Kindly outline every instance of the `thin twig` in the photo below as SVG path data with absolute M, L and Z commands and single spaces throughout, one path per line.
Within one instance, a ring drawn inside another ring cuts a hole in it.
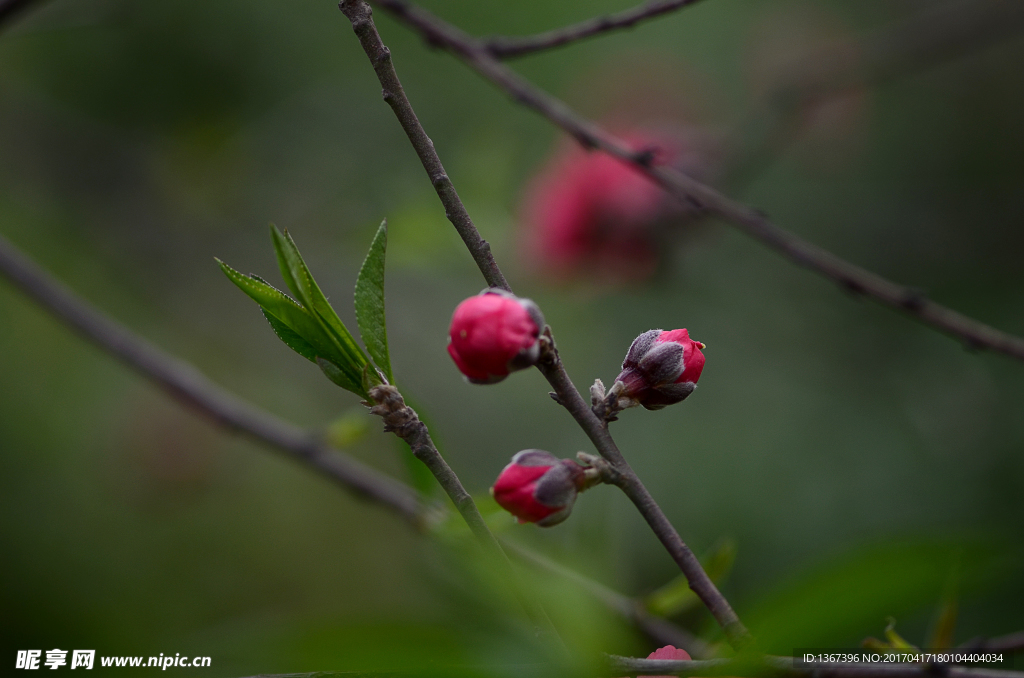
M 229 429 L 243 433 L 284 453 L 291 458 L 314 469 L 354 492 L 391 508 L 408 521 L 418 523 L 424 517 L 424 505 L 415 490 L 345 455 L 341 455 L 312 435 L 236 397 L 211 381 L 192 365 L 170 355 L 93 308 L 21 253 L 8 241 L 0 235 L 0 272 L 36 302 L 87 339 L 163 389 L 198 413 Z
M 926 663 L 824 663 L 798 662 L 791 657 L 779 656 L 766 656 L 755 659 L 751 658 L 698 660 L 664 660 L 632 658 L 610 655 L 609 662 L 609 671 L 630 673 L 634 675 L 662 675 L 693 676 L 704 675 L 789 676 L 800 678 L 924 678 L 939 676 L 950 678 L 1024 678 L 1024 672 L 999 670 L 960 665 L 938 665 Z
M 390 51 L 383 43 L 373 23 L 369 6 L 360 2 L 343 2 L 338 6 L 349 20 L 383 87 L 382 96 L 391 107 L 413 146 L 433 186 L 446 210 L 446 215 L 462 238 L 475 262 L 483 273 L 488 285 L 508 290 L 509 286 L 494 260 L 489 244 L 481 236 L 460 199 L 435 150 L 434 145 L 419 121 L 406 95 L 392 63 Z
M 510 36 L 494 36 L 483 40 L 484 47 L 494 56 L 501 59 L 512 58 L 561 46 L 600 34 L 623 28 L 630 28 L 643 21 L 660 16 L 697 2 L 699 0 L 651 0 L 633 8 L 615 14 L 593 18 L 575 24 L 529 36 L 516 37 Z
M 417 31 L 432 45 L 448 49 L 486 78 L 507 92 L 518 102 L 530 107 L 574 137 L 584 146 L 601 150 L 635 167 L 679 200 L 723 219 L 784 256 L 792 262 L 832 280 L 849 292 L 861 294 L 903 312 L 927 325 L 960 339 L 971 349 L 989 349 L 1024 361 L 1024 339 L 1000 331 L 930 300 L 918 289 L 897 284 L 845 260 L 775 225 L 762 213 L 731 199 L 669 166 L 652 166 L 649 152 L 635 150 L 594 123 L 578 115 L 561 101 L 541 90 L 498 61 L 475 39 L 423 9 L 401 0 L 373 0 Z
M 720 625 L 733 647 L 742 647 L 749 642 L 749 633 L 736 614 L 727 600 L 720 592 L 705 571 L 693 551 L 687 546 L 652 496 L 620 452 L 605 423 L 598 418 L 571 381 L 559 357 L 549 330 L 547 335 L 548 346 L 537 366 L 554 390 L 557 400 L 570 414 L 595 446 L 600 455 L 612 464 L 618 475 L 616 483 L 633 503 L 686 577 L 690 587 Z
M 528 616 L 536 625 L 551 626 L 543 610 L 526 592 L 519 576 L 502 547 L 485 522 L 474 500 L 434 444 L 427 428 L 412 408 L 406 405 L 400 392 L 393 385 L 381 385 L 370 388 L 369 395 L 374 404 L 369 411 L 383 419 L 386 432 L 393 432 L 409 445 L 415 457 L 428 468 L 449 497 L 477 540 L 496 564 L 504 570 L 509 587 Z
M 704 571 L 695 555 L 683 541 L 619 451 L 607 430 L 584 401 L 569 378 L 554 348 L 554 342 L 548 329 L 546 337 L 548 348 L 538 366 L 553 387 L 560 401 L 584 430 L 602 456 L 613 464 L 622 477 L 620 486 L 636 506 L 687 578 L 691 587 L 722 627 L 731 644 L 738 647 L 745 645 L 749 639 L 749 634 L 725 599 Z M 428 174 L 441 164 L 432 146 L 417 146 L 419 138 L 427 138 L 402 90 L 392 64 L 390 52 L 383 44 L 372 20 L 372 12 L 365 0 L 342 0 L 340 8 L 350 21 L 385 90 L 385 95 L 413 143 Z M 448 214 L 466 212 L 454 189 L 437 193 Z M 490 282 L 490 275 L 504 279 L 493 258 L 476 261 L 484 277 Z M 476 231 L 468 216 L 463 225 L 469 230 Z M 473 233 L 463 236 L 467 242 L 474 241 Z M 487 61 L 500 65 L 488 55 Z

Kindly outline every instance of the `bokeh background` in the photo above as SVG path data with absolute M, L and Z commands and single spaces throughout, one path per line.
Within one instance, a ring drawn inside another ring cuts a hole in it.
M 288 228 L 344 320 L 353 321 L 349 296 L 363 255 L 382 217 L 391 224 L 387 296 L 392 358 L 398 382 L 427 418 L 451 465 L 481 498 L 514 451 L 536 446 L 566 457 L 591 447 L 533 370 L 486 388 L 465 384 L 444 351 L 453 306 L 484 286 L 391 112 L 347 22 L 333 2 L 49 0 L 0 32 L 0 232 L 91 302 L 234 392 L 305 427 L 329 431 L 352 456 L 407 480 L 406 450 L 345 393 L 278 341 L 255 306 L 221 275 L 212 257 L 278 281 L 266 223 Z M 662 412 L 628 411 L 614 427 L 619 444 L 686 540 L 699 554 L 732 539 L 737 559 L 722 589 L 768 649 L 848 647 L 882 633 L 890 614 L 907 640 L 924 644 L 941 600 L 958 601 L 956 643 L 1024 628 L 1024 363 L 978 352 L 798 269 L 723 224 L 698 224 L 676 240 L 656 278 L 624 285 L 588 276 L 551 281 L 522 257 L 520 215 L 524 187 L 561 141 L 551 126 L 378 12 L 378 23 L 403 83 L 465 203 L 517 292 L 541 304 L 577 387 L 613 378 L 632 337 L 652 327 L 686 327 L 707 346 L 707 366 L 695 396 Z M 527 675 L 529 636 L 463 564 L 457 536 L 432 539 L 265 448 L 214 427 L 70 332 L 0 280 L 0 514 L 4 664 L 20 649 L 96 649 L 99 655 L 207 654 L 213 667 L 169 672 L 222 677 L 274 672 L 504 665 L 495 675 Z M 769 213 L 776 222 L 854 261 L 1006 331 L 1024 335 L 1023 39 L 1005 37 L 851 93 L 827 111 L 802 116 L 794 142 L 724 190 Z M 515 62 L 516 68 L 590 117 L 658 114 L 730 139 L 789 66 L 937 4 L 917 1 L 817 2 L 711 0 L 636 28 Z M 601 486 L 582 496 L 570 521 L 546 531 L 495 515 L 502 533 L 629 595 L 645 596 L 677 575 L 671 561 L 621 494 Z M 433 0 L 427 6 L 475 34 L 525 34 L 627 7 L 614 1 L 504 3 Z M 528 570 L 574 649 L 646 655 L 654 645 L 570 585 Z M 707 616 L 691 609 L 677 621 L 711 640 L 718 638 Z

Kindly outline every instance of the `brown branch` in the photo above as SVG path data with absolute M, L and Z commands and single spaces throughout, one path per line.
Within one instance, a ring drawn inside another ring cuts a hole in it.
M 649 153 L 635 150 L 594 123 L 579 116 L 561 101 L 536 87 L 490 55 L 479 41 L 422 9 L 400 0 L 375 0 L 375 2 L 421 34 L 430 44 L 450 50 L 483 76 L 510 94 L 516 101 L 533 109 L 571 135 L 586 147 L 598 149 L 634 166 L 679 200 L 717 216 L 781 254 L 795 264 L 813 271 L 837 283 L 847 291 L 867 296 L 878 302 L 903 312 L 927 325 L 957 338 L 973 349 L 989 349 L 1024 361 L 1024 339 L 1005 333 L 927 299 L 919 290 L 895 283 L 845 260 L 775 225 L 765 215 L 730 198 L 670 167 L 652 165 Z
M 699 0 L 651 0 L 643 4 L 615 14 L 593 18 L 579 23 L 529 36 L 516 37 L 506 36 L 494 36 L 483 40 L 483 46 L 494 56 L 501 59 L 512 58 L 539 51 L 558 47 L 590 37 L 617 29 L 630 28 L 643 21 L 663 15 L 694 3 Z
M 636 506 L 687 578 L 691 587 L 723 628 L 729 641 L 737 647 L 746 644 L 749 634 L 727 602 L 704 571 L 695 555 L 683 541 L 619 451 L 607 430 L 583 400 L 566 373 L 554 348 L 554 342 L 548 329 L 546 336 L 548 349 L 538 366 L 555 390 L 557 397 L 587 434 L 601 455 L 615 466 L 622 478 L 620 486 Z M 342 0 L 339 7 L 350 21 L 385 90 L 385 96 L 409 135 L 414 146 L 426 136 L 402 90 L 391 61 L 390 52 L 383 44 L 372 20 L 372 12 L 365 0 Z M 448 213 L 465 213 L 464 207 L 454 190 L 437 193 Z M 495 274 L 505 281 L 492 257 L 477 263 L 486 279 Z M 429 175 L 432 166 L 441 166 L 431 143 L 428 153 L 418 153 Z M 468 228 L 475 230 L 467 215 Z M 488 62 L 498 63 L 488 56 Z
M 21 253 L 0 235 L 0 272 L 25 293 L 58 319 L 71 327 L 84 337 L 163 389 L 196 412 L 229 429 L 243 433 L 314 469 L 359 495 L 387 506 L 411 523 L 418 524 L 424 516 L 424 504 L 414 490 L 348 456 L 339 454 L 312 435 L 236 397 L 211 381 L 193 366 L 168 354 L 93 308 Z
M 614 482 L 631 500 L 687 579 L 689 585 L 723 629 L 730 643 L 736 647 L 742 647 L 749 642 L 749 633 L 724 597 L 704 570 L 696 556 L 682 539 L 652 496 L 620 452 L 605 423 L 600 420 L 572 383 L 560 360 L 549 330 L 547 331 L 548 347 L 537 366 L 554 389 L 556 400 L 567 410 L 595 446 L 601 456 L 611 463 L 617 474 Z
M 933 678 L 940 675 L 949 678 L 1024 678 L 1024 672 L 988 669 L 959 665 L 938 665 L 927 663 L 822 663 L 798 662 L 791 657 L 777 656 L 765 656 L 753 661 L 749 658 L 698 660 L 661 660 L 632 658 L 611 655 L 608 662 L 610 671 L 629 673 L 633 675 L 653 675 L 700 676 L 706 675 L 789 676 L 796 678 Z
M 508 290 L 509 286 L 493 258 L 489 244 L 481 236 L 460 199 L 435 150 L 434 145 L 419 121 L 406 95 L 392 63 L 390 51 L 383 43 L 372 21 L 370 8 L 365 3 L 347 2 L 343 0 L 339 7 L 349 20 L 383 87 L 382 96 L 391 107 L 413 146 L 439 198 L 446 209 L 446 215 L 462 238 L 475 262 L 482 272 L 488 285 Z

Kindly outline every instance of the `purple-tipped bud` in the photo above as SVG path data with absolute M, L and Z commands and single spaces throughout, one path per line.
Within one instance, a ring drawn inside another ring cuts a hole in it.
M 500 474 L 490 491 L 497 503 L 516 517 L 520 523 L 532 522 L 544 527 L 552 526 L 563 521 L 569 516 L 579 491 L 583 490 L 587 483 L 584 468 L 569 459 L 560 459 L 543 450 L 530 449 L 518 452 Z
M 465 300 L 455 310 L 450 328 L 448 351 L 460 371 L 472 383 L 487 384 L 499 382 L 512 372 L 535 365 L 540 355 L 539 335 L 544 326 L 543 316 L 534 302 L 516 296 L 501 289 L 489 288 L 478 295 Z
M 623 383 L 620 397 L 631 398 L 651 411 L 682 401 L 692 393 L 704 367 L 705 358 L 700 349 L 706 348 L 705 344 L 690 339 L 687 329 L 667 331 L 656 329 L 641 334 L 634 340 L 622 365 L 622 371 L 615 381 Z

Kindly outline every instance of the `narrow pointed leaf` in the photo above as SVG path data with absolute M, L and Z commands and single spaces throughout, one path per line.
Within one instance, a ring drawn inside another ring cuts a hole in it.
M 358 275 L 355 290 L 355 311 L 360 334 L 370 356 L 382 371 L 389 382 L 394 383 L 390 362 L 386 326 L 384 289 L 385 271 L 385 260 L 387 244 L 387 223 L 385 219 L 379 227 Z
M 359 381 L 362 367 L 368 362 L 366 355 L 337 315 L 313 278 L 290 234 L 281 231 L 272 225 L 271 233 L 282 275 L 290 288 L 305 308 L 322 324 L 333 339 L 338 349 L 346 356 L 346 360 L 337 361 L 337 366 L 346 372 L 351 379 Z
M 242 274 L 221 261 L 217 260 L 222 270 L 229 279 L 259 305 L 264 311 L 277 319 L 315 348 L 320 354 L 330 356 L 337 352 L 332 346 L 328 336 L 310 314 L 296 302 L 258 277 Z
M 368 394 L 361 383 L 352 381 L 350 377 L 339 366 L 328 360 L 319 356 L 314 360 L 326 377 L 340 387 L 368 399 Z
M 258 303 L 269 320 L 273 318 L 303 341 L 309 348 L 290 341 L 291 335 L 284 334 L 274 327 L 280 338 L 293 349 L 305 357 L 312 359 L 319 356 L 331 361 L 348 365 L 344 388 L 360 395 L 366 396 L 361 386 L 361 368 L 351 364 L 349 357 L 341 351 L 331 333 L 327 331 L 322 322 L 292 299 L 257 276 L 243 275 L 223 262 L 218 260 L 219 265 L 226 276 L 251 298 Z
M 279 338 L 294 351 L 311 362 L 315 362 L 316 358 L 316 352 L 315 348 L 283 322 L 279 320 L 264 308 L 260 307 L 264 315 Z
M 313 307 L 311 294 L 312 278 L 292 238 L 287 233 L 280 230 L 275 225 L 271 223 L 271 234 L 281 275 L 286 284 L 301 304 L 307 308 Z

